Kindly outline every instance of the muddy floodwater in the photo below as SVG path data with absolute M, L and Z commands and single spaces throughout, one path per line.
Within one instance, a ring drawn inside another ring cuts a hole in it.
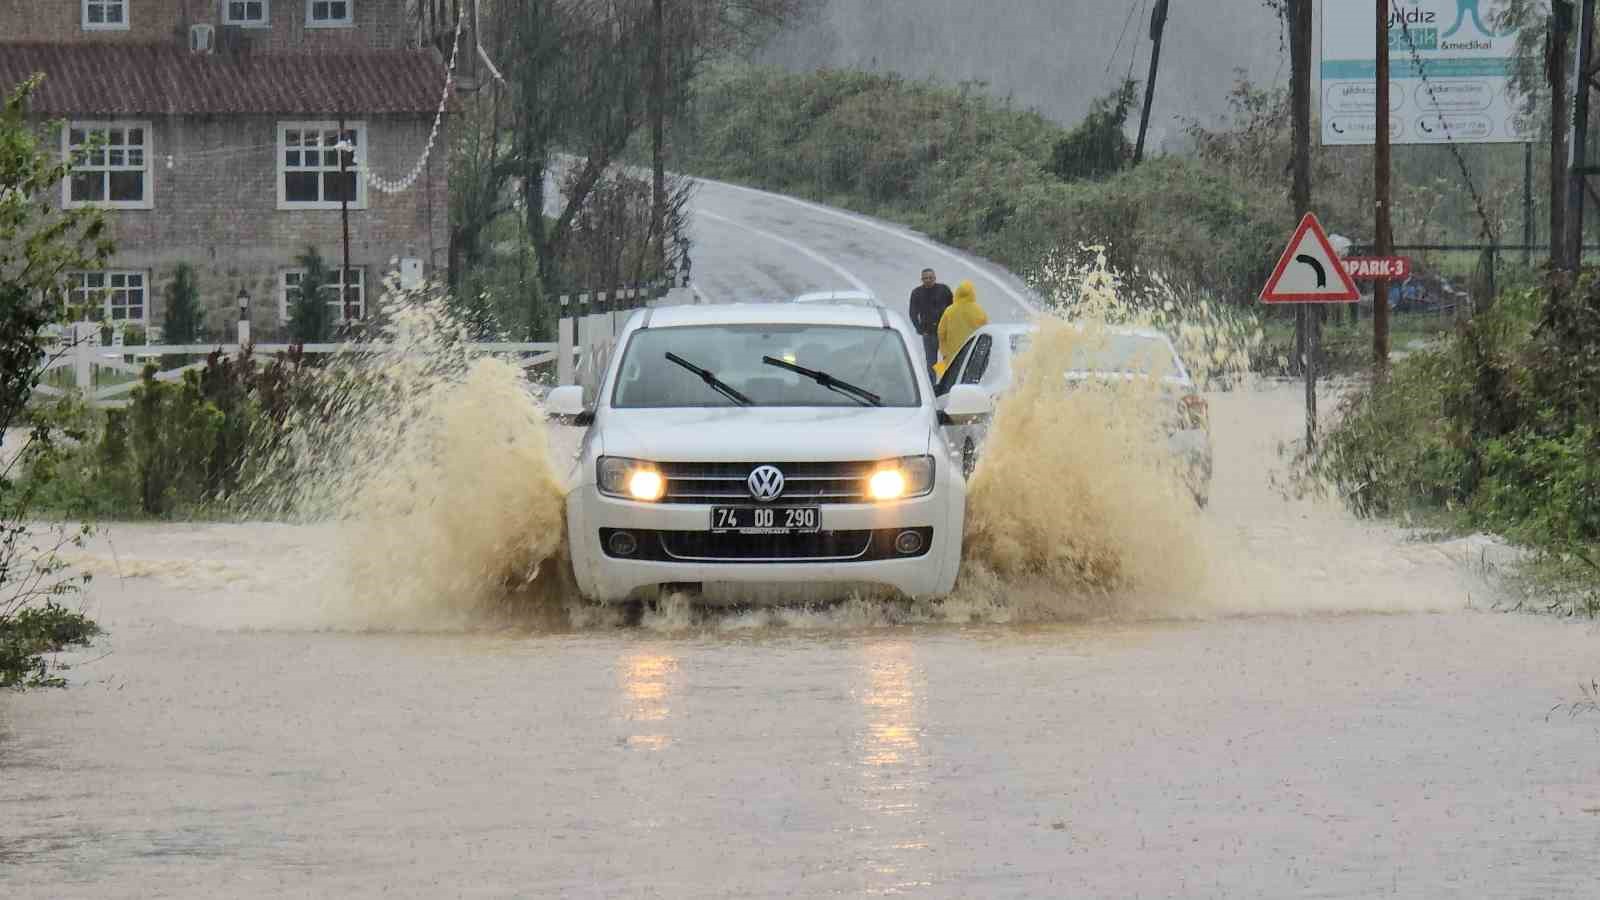
M 69 690 L 0 697 L 0 896 L 8 898 L 203 897 L 773 896 L 1592 897 L 1600 880 L 1600 717 L 1550 712 L 1600 672 L 1600 634 L 1583 624 L 1491 609 L 1500 596 L 1483 570 L 1498 549 L 1488 541 L 1421 542 L 1309 502 L 1286 502 L 1266 487 L 1277 444 L 1299 425 L 1294 389 L 1213 396 L 1219 474 L 1206 527 L 1233 549 L 1220 565 L 1240 569 L 1238 608 L 1076 621 L 889 622 L 859 609 L 784 616 L 655 614 L 638 626 L 525 621 L 445 631 L 351 630 L 315 624 L 305 586 L 327 562 L 327 530 L 263 524 L 115 526 L 79 560 L 99 573 L 87 601 L 109 634 L 71 661 Z

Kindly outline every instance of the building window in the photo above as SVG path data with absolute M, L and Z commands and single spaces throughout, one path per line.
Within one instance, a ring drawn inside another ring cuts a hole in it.
M 353 24 L 352 5 L 355 0 L 307 0 L 306 25 L 310 27 L 346 27 Z
M 361 267 L 351 267 L 342 271 L 336 268 L 328 270 L 332 283 L 323 285 L 322 292 L 328 305 L 333 308 L 333 320 L 340 323 L 365 318 L 364 271 Z M 280 320 L 287 323 L 290 319 L 293 302 L 304 276 L 304 270 L 294 269 L 281 272 L 279 296 Z M 349 312 L 347 318 L 346 305 Z
M 345 171 L 341 172 L 340 130 L 337 123 L 321 122 L 317 123 L 280 123 L 278 136 L 279 204 L 280 209 L 338 209 L 346 197 L 351 208 L 364 209 L 366 200 L 365 178 L 358 177 L 365 160 L 366 127 L 364 123 L 347 123 L 343 136 L 351 147 L 342 154 Z
M 251 27 L 265 27 L 269 25 L 269 0 L 223 0 L 224 24 Z
M 129 26 L 127 19 L 126 0 L 82 0 L 82 27 L 86 30 L 127 30 Z
M 148 123 L 73 123 L 63 132 L 64 153 L 72 167 L 64 185 L 66 206 L 98 206 L 147 209 L 152 207 L 151 174 L 148 162 L 150 154 L 150 129 Z
M 147 316 L 147 275 L 140 271 L 95 271 L 70 273 L 69 314 L 73 317 L 100 321 L 144 323 Z

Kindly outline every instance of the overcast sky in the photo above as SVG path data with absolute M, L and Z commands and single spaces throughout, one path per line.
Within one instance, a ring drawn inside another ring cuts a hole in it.
M 1130 0 L 1105 0 L 829 0 L 816 20 L 781 35 L 763 54 L 763 60 L 798 69 L 834 66 L 898 71 L 911 77 L 935 76 L 950 82 L 972 79 L 990 82 L 991 92 L 1068 124 L 1080 119 L 1093 98 L 1108 93 L 1133 62 L 1133 76 L 1143 84 L 1149 65 L 1149 8 L 1155 0 Z M 1257 0 L 1171 0 L 1151 127 L 1154 142 L 1181 135 L 1179 116 L 1213 117 L 1223 111 L 1236 67 L 1244 67 L 1256 82 L 1287 82 L 1289 61 L 1279 20 Z

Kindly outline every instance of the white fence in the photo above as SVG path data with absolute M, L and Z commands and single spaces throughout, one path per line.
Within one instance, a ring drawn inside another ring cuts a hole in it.
M 274 355 L 297 346 L 307 354 L 328 354 L 363 350 L 382 351 L 387 345 L 377 343 L 255 344 L 250 341 L 248 323 L 241 323 L 237 341 L 226 344 L 140 345 L 103 345 L 100 323 L 86 322 L 69 324 L 61 333 L 59 349 L 51 353 L 43 368 L 45 373 L 61 370 L 72 372 L 72 388 L 41 382 L 35 390 L 42 397 L 59 397 L 77 389 L 92 406 L 112 406 L 124 404 L 146 366 L 167 356 L 204 357 L 219 350 L 224 356 L 236 356 L 245 345 L 251 347 L 259 364 L 270 364 Z M 468 344 L 477 353 L 517 356 L 519 365 L 529 371 L 554 364 L 557 384 L 591 384 L 609 356 L 614 337 L 631 313 L 623 311 L 560 319 L 557 342 L 480 342 Z M 154 378 L 163 381 L 180 381 L 187 370 L 204 368 L 204 360 L 158 370 Z

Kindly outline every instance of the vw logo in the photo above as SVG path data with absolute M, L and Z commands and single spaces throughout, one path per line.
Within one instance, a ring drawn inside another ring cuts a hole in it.
M 762 465 L 752 471 L 747 480 L 747 487 L 752 497 L 758 501 L 769 502 L 778 498 L 784 490 L 785 480 L 781 471 L 773 465 Z

